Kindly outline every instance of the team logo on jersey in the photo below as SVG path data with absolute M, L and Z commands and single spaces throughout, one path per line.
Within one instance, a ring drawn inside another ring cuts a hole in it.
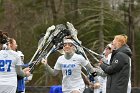
M 118 63 L 118 60 L 115 60 L 114 63 Z
M 77 65 L 74 64 L 62 64 L 62 68 L 73 68 Z

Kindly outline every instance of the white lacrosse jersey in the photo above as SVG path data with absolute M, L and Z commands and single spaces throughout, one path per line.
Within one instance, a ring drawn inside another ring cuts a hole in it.
M 96 89 L 94 89 L 94 93 L 106 93 L 106 88 L 107 76 L 106 77 L 98 76 L 97 77 L 97 78 L 100 84 L 100 88 Z M 110 61 L 112 53 L 110 53 L 106 59 L 107 61 L 106 65 L 107 63 L 109 66 L 110 62 Z
M 62 70 L 63 77 L 62 84 L 62 91 L 70 91 L 76 89 L 80 89 L 85 87 L 85 84 L 82 78 L 81 73 L 81 67 L 82 69 L 81 65 L 84 66 L 86 66 L 89 62 L 86 60 L 85 59 L 83 56 L 76 54 L 75 54 L 71 57 L 73 58 L 67 59 L 63 56 L 65 55 L 60 56 L 57 61 L 54 67 L 54 69 L 58 70 Z
M 0 53 L 0 85 L 4 85 L 17 86 L 17 78 L 16 67 L 14 66 L 18 65 L 21 65 L 21 59 L 17 52 L 16 52 L 12 50 L 1 50 Z

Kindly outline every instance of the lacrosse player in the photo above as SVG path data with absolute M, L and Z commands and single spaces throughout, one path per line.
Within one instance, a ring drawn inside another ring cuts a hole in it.
M 0 54 L 0 93 L 16 93 L 17 83 L 17 74 L 21 76 L 29 76 L 30 74 L 29 70 L 31 69 L 27 68 L 26 67 L 23 71 L 20 65 L 22 64 L 21 61 L 21 59 L 17 52 L 13 51 L 10 46 L 11 46 L 11 42 L 10 44 L 8 36 L 1 31 L 0 32 L 0 47 L 1 45 L 0 49 L 1 47 Z M 16 43 L 14 40 L 13 43 Z
M 9 39 L 10 47 L 12 50 L 17 52 L 21 59 L 22 64 L 23 66 L 24 62 L 23 64 L 24 56 L 22 52 L 21 51 L 17 51 L 17 46 L 18 46 L 15 39 L 11 38 Z M 18 79 L 17 86 L 17 93 L 24 93 L 25 89 L 25 86 L 24 77 L 22 77 L 18 75 L 17 76 L 17 81 Z
M 94 93 L 106 93 L 106 86 L 107 76 L 106 75 L 104 76 L 97 76 L 99 82 L 98 82 L 100 85 L 100 87 L 95 89 L 94 87 Z M 113 48 L 114 47 L 110 44 L 108 44 L 105 48 L 104 52 L 103 53 L 103 54 L 107 61 L 106 60 L 106 64 L 110 64 L 110 60 Z M 96 84 L 96 83 L 95 82 L 95 84 Z
M 63 44 L 64 55 L 60 56 L 57 60 L 56 64 L 55 65 L 53 70 L 49 65 L 48 66 L 47 60 L 43 59 L 42 62 L 46 67 L 46 71 L 47 71 L 53 75 L 55 76 L 62 70 L 63 77 L 62 84 L 62 89 L 63 93 L 83 93 L 83 92 L 85 88 L 85 84 L 82 78 L 81 74 L 81 70 L 82 66 L 85 66 L 88 70 L 89 71 L 91 72 L 94 77 L 95 74 L 93 68 L 90 63 L 86 60 L 85 59 L 84 57 L 75 53 L 76 49 L 74 41 L 70 39 L 64 39 Z

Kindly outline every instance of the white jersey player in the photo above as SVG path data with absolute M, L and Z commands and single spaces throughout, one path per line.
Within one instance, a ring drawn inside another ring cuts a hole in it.
M 0 93 L 16 93 L 17 83 L 17 74 L 21 76 L 26 76 L 30 74 L 29 72 L 29 68 L 25 69 L 24 68 L 24 72 L 22 69 L 20 65 L 21 65 L 21 59 L 17 52 L 14 51 L 10 49 L 10 43 L 8 42 L 8 38 L 4 37 L 4 36 L 1 32 L 0 35 L 0 43 L 1 47 L 0 54 Z M 4 46 L 6 48 L 3 48 L 3 44 Z M 3 49 L 5 50 L 2 50 Z
M 60 56 L 57 61 L 54 67 L 54 69 L 58 70 L 62 70 L 63 78 L 62 83 L 62 87 L 63 91 L 79 90 L 81 89 L 83 90 L 85 86 L 84 82 L 81 75 L 81 67 L 82 69 L 81 65 L 84 66 L 86 66 L 88 63 L 82 56 L 77 54 L 73 54 L 72 58 L 68 60 L 63 56 L 65 55 Z
M 21 65 L 21 59 L 15 51 L 11 50 L 1 50 L 0 53 L 0 86 L 7 86 L 11 87 L 9 86 L 13 87 L 13 90 L 8 90 L 11 91 L 16 91 L 17 83 L 17 77 L 16 70 L 16 66 Z M 3 92 L 1 88 L 0 90 L 0 93 L 5 93 L 4 90 Z M 14 93 L 16 92 L 12 92 L 10 93 Z M 7 90 L 10 88 L 6 87 L 8 88 Z M 6 93 L 8 93 L 7 91 Z
M 84 59 L 84 57 L 75 53 L 76 48 L 73 40 L 69 39 L 65 39 L 64 42 L 63 48 L 64 52 L 64 55 L 60 56 L 57 61 L 54 67 L 54 69 L 53 69 L 47 64 L 47 60 L 43 59 L 42 61 L 46 66 L 47 71 L 48 71 L 55 76 L 56 76 L 61 69 L 63 76 L 62 85 L 62 89 L 63 93 L 83 93 L 85 86 L 84 82 L 81 75 L 81 70 L 82 66 L 84 66 L 92 73 L 94 73 L 93 67 L 91 65 L 88 61 Z
M 97 76 L 98 80 L 100 84 L 100 87 L 98 89 L 94 89 L 94 93 L 106 93 L 106 86 L 107 76 L 105 75 L 103 76 Z M 110 64 L 110 60 L 111 56 L 112 52 L 111 54 L 112 50 L 113 49 L 111 44 L 108 44 L 105 49 L 103 53 L 105 57 L 106 61 L 106 64 Z

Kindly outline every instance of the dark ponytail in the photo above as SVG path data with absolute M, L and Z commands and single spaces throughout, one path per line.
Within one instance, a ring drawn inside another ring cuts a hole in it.
M 8 41 L 8 33 L 4 32 L 3 33 L 0 29 L 0 44 L 6 44 Z

